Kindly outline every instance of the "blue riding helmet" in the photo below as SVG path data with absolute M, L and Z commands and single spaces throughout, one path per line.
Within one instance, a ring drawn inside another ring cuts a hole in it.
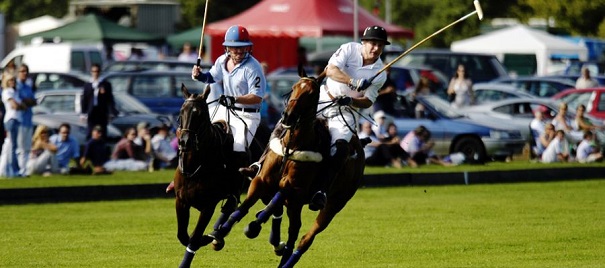
M 224 43 L 223 41 L 223 46 L 228 47 L 240 47 L 251 46 L 254 44 L 250 40 L 249 35 L 247 29 L 243 27 L 238 25 L 234 25 L 229 28 L 225 34 Z

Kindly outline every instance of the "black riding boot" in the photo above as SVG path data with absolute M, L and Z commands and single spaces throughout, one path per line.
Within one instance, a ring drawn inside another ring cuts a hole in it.
M 321 181 L 320 190 L 313 195 L 310 201 L 309 206 L 309 210 L 315 211 L 323 209 L 327 201 L 327 197 L 326 193 L 330 186 L 332 182 L 342 168 L 349 155 L 349 146 L 347 141 L 339 139 L 333 145 L 336 149 L 335 153 L 329 158 L 327 163 L 328 171 L 322 175 L 320 179 Z
M 248 166 L 250 162 L 250 158 L 247 152 L 234 152 L 233 155 L 232 163 L 231 164 L 233 168 L 230 171 L 233 176 L 236 180 L 235 184 L 236 183 L 238 191 L 244 191 L 246 190 L 242 188 L 244 185 L 245 179 L 244 177 L 239 171 L 240 168 Z M 233 192 L 233 194 L 239 195 L 242 192 L 236 192 L 238 193 Z

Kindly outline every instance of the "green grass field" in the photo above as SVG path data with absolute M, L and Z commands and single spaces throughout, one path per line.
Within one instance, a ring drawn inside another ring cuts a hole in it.
M 605 179 L 562 182 L 499 184 L 459 186 L 394 187 L 361 189 L 324 233 L 320 234 L 297 267 L 578 267 L 605 267 L 605 201 Z M 185 250 L 176 239 L 176 222 L 172 199 L 151 199 L 130 201 L 22 205 L 0 206 L 0 231 L 0 267 L 177 267 Z M 248 215 L 232 232 L 223 251 L 215 252 L 206 247 L 199 250 L 192 267 L 276 267 L 279 261 L 268 244 L 268 225 L 263 230 L 258 238 L 250 241 L 242 233 L 243 225 L 251 220 L 252 215 Z M 315 214 L 305 209 L 302 232 L 306 232 Z

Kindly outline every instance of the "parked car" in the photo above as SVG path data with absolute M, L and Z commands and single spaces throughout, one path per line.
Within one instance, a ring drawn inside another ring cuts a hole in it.
M 90 77 L 86 75 L 78 73 L 71 73 L 49 72 L 30 72 L 29 76 L 28 76 L 31 80 L 34 91 L 48 90 L 61 89 L 68 89 L 72 88 L 82 90 L 86 82 L 90 81 Z
M 160 71 L 165 70 L 182 71 L 186 71 L 190 72 L 195 62 L 188 62 L 180 61 L 176 60 L 135 60 L 115 61 L 108 64 L 104 67 L 103 71 L 104 73 L 113 72 L 126 72 L 148 70 L 156 70 Z M 208 70 L 212 65 L 204 62 L 200 64 L 203 70 Z
M 472 120 L 479 122 L 492 122 L 497 125 L 507 126 L 511 128 L 519 130 L 525 140 L 530 141 L 533 139 L 529 126 L 534 117 L 534 111 L 541 111 L 545 121 L 551 121 L 557 115 L 558 111 L 559 102 L 548 98 L 515 98 L 474 106 L 468 107 L 460 111 Z M 597 125 L 603 125 L 603 121 L 586 114 L 587 118 Z M 567 113 L 569 122 L 573 120 L 575 116 L 575 110 L 569 109 Z M 579 142 L 578 136 L 572 135 L 568 135 L 569 139 L 574 142 Z
M 508 78 L 502 78 L 491 81 L 492 83 L 505 84 L 511 85 L 519 89 L 538 97 L 550 97 L 563 90 L 571 88 L 575 88 L 575 82 L 572 82 L 567 79 L 560 79 L 551 77 L 537 76 L 522 76 L 524 77 Z
M 432 138 L 435 142 L 434 150 L 437 155 L 447 155 L 457 152 L 463 152 L 468 159 L 473 159 L 476 157 L 481 161 L 492 159 L 501 159 L 521 152 L 525 141 L 522 137 L 520 131 L 507 128 L 505 124 L 494 124 L 491 122 L 476 122 L 466 117 L 451 107 L 448 102 L 437 96 L 433 95 L 419 97 L 416 99 L 425 109 L 422 118 L 408 117 L 407 116 L 394 118 L 393 121 L 397 127 L 399 136 L 403 137 L 410 131 L 421 125 L 426 127 L 432 132 Z
M 454 74 L 458 64 L 463 64 L 471 79 L 474 83 L 485 82 L 500 78 L 504 78 L 508 77 L 506 69 L 500 61 L 494 55 L 488 54 L 469 53 L 463 52 L 455 52 L 445 49 L 418 49 L 413 51 L 394 64 L 394 66 L 427 66 L 440 72 L 450 77 Z M 385 62 L 389 62 L 398 56 L 403 52 L 391 51 L 385 57 Z
M 134 127 L 140 122 L 145 122 L 149 123 L 150 128 L 158 128 L 163 125 L 170 127 L 174 126 L 173 120 L 170 116 L 151 113 L 151 110 L 135 98 L 125 93 L 114 93 L 114 97 L 119 115 L 111 121 L 110 125 L 118 129 L 121 133 L 130 127 Z M 38 105 L 34 107 L 34 115 L 48 114 L 60 116 L 67 115 L 72 115 L 79 116 L 81 113 L 81 102 L 82 90 L 72 89 L 67 89 L 63 90 L 54 90 L 40 91 L 36 93 L 36 97 Z M 86 129 L 86 123 L 82 126 Z
M 473 90 L 475 98 L 475 103 L 480 104 L 489 102 L 493 102 L 507 99 L 516 98 L 529 98 L 536 97 L 533 95 L 518 89 L 515 87 L 510 85 L 491 83 L 478 83 L 473 85 Z
M 579 76 L 583 67 L 585 67 L 589 69 L 592 76 L 601 75 L 605 75 L 605 62 L 601 61 L 570 61 L 567 65 L 563 73 L 565 75 L 575 75 Z
M 147 70 L 143 71 L 107 73 L 100 80 L 111 83 L 114 93 L 126 93 L 136 98 L 147 106 L 154 112 L 160 114 L 178 116 L 181 107 L 184 101 L 181 90 L 181 84 L 184 84 L 192 93 L 201 93 L 205 87 L 204 83 L 191 80 L 191 70 L 185 71 L 168 71 Z
M 94 45 L 77 44 L 71 43 L 43 43 L 41 44 L 35 44 L 16 48 L 5 56 L 0 63 L 1 68 L 5 68 L 8 63 L 12 61 L 17 66 L 26 63 L 29 67 L 30 72 L 75 72 L 88 73 L 92 64 L 96 64 L 103 65 L 103 54 L 100 46 Z
M 557 94 L 552 97 L 553 99 L 558 101 L 567 103 L 570 111 L 575 111 L 580 104 L 584 104 L 586 107 L 586 114 L 600 119 L 605 121 L 605 88 L 591 88 L 589 89 L 571 89 L 563 91 Z

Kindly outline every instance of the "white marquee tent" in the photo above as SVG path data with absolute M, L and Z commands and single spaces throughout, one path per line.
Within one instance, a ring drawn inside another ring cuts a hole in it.
M 544 31 L 533 29 L 524 25 L 516 25 L 504 29 L 498 30 L 474 37 L 453 42 L 451 46 L 451 51 L 483 53 L 496 55 L 501 62 L 506 63 L 506 56 L 523 55 L 535 55 L 535 61 L 536 65 L 535 74 L 540 75 L 549 74 L 548 68 L 551 64 L 551 59 L 556 58 L 563 58 L 585 60 L 587 59 L 588 51 L 586 47 L 570 42 L 563 38 L 552 35 Z

